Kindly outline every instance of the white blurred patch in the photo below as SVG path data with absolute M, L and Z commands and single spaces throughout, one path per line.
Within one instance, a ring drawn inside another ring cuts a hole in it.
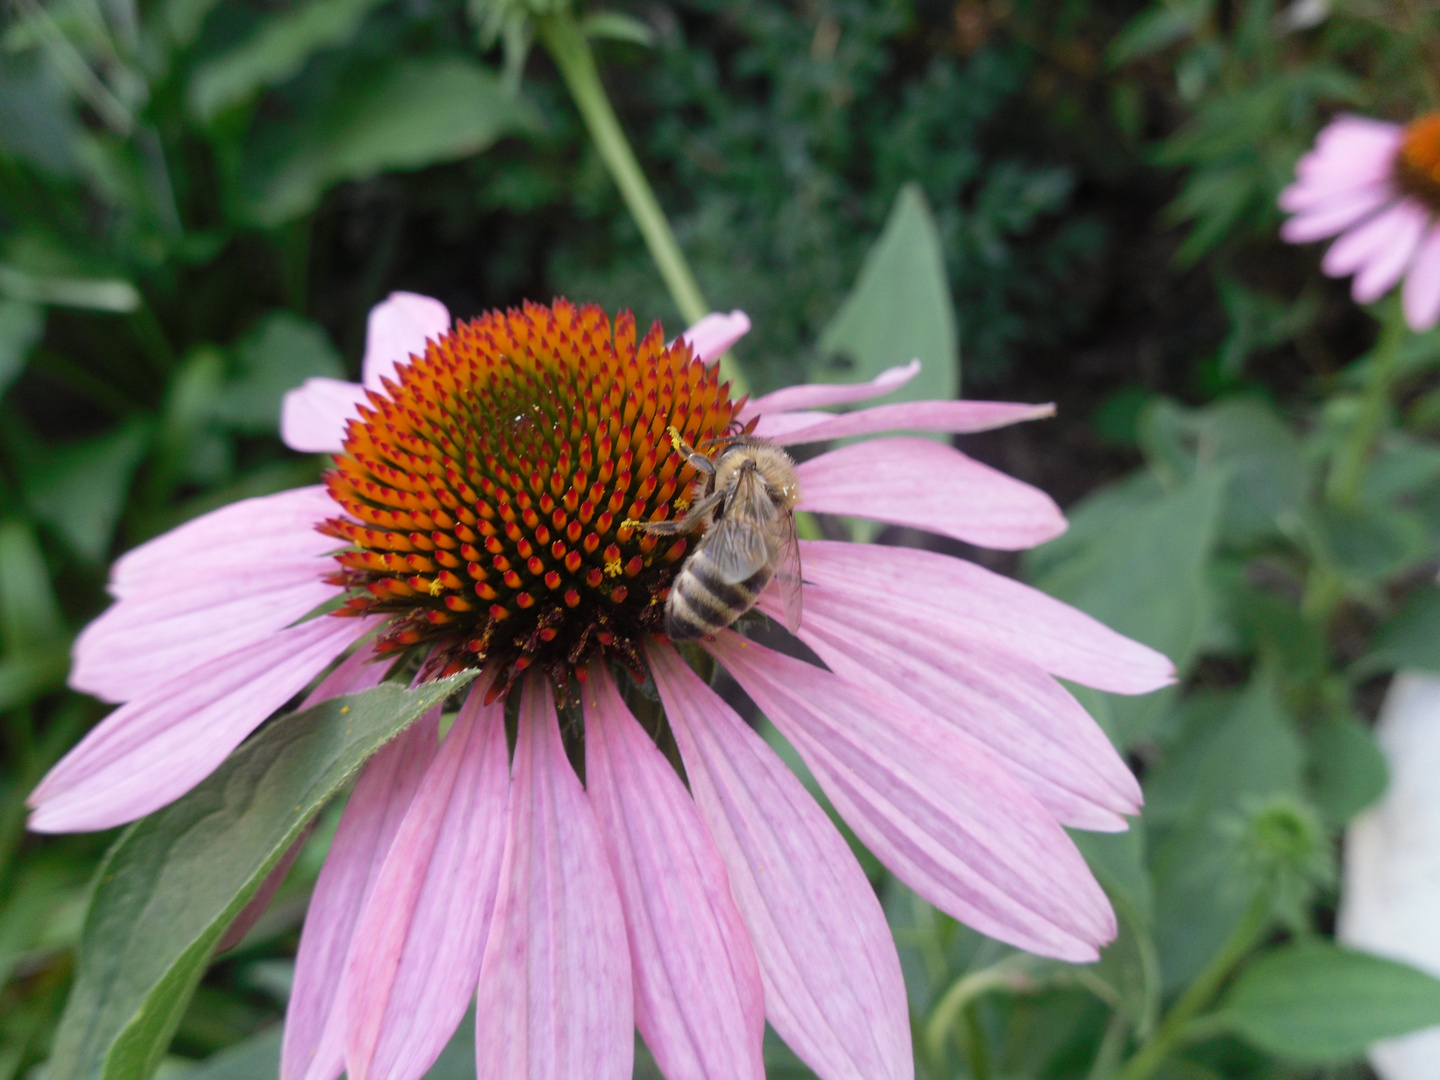
M 1282 33 L 1296 32 L 1312 28 L 1325 20 L 1331 13 L 1331 0 L 1296 0 L 1275 17 L 1276 28 Z
M 1397 673 L 1382 708 L 1377 735 L 1390 769 L 1390 784 L 1382 800 L 1355 820 L 1347 834 L 1338 936 L 1344 943 L 1414 964 L 1440 978 L 1440 677 L 1412 672 Z M 1376 1045 L 1371 1050 L 1371 1063 L 1384 1080 L 1440 1080 L 1440 1027 Z

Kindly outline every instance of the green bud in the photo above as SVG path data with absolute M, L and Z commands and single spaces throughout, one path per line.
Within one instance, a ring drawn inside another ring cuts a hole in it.
M 1274 916 L 1297 930 L 1306 923 L 1309 906 L 1320 889 L 1333 885 L 1336 875 L 1333 847 L 1319 816 L 1307 803 L 1287 794 L 1244 803 L 1241 815 L 1226 824 L 1225 831 L 1230 832 L 1238 842 L 1239 864 L 1251 890 L 1261 890 L 1270 897 Z

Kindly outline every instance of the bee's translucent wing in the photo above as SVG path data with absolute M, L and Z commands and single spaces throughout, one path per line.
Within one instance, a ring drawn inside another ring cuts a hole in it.
M 794 516 L 790 514 L 782 527 L 779 549 L 776 555 L 774 579 L 784 605 L 786 627 L 793 634 L 797 633 L 801 623 L 803 599 L 802 594 L 800 551 Z
M 747 580 L 766 565 L 770 559 L 761 522 L 774 515 L 774 507 L 763 482 L 753 470 L 747 470 L 739 476 L 717 524 L 704 539 L 705 552 L 723 581 L 728 584 L 736 584 Z
M 704 538 L 704 550 L 719 576 L 727 584 L 736 584 L 746 581 L 767 564 L 768 558 L 764 537 L 760 528 L 752 522 L 726 517 Z

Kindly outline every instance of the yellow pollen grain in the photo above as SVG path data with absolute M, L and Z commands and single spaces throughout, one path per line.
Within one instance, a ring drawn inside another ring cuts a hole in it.
M 428 587 L 428 591 L 431 596 L 437 596 L 443 591 L 444 587 L 439 579 L 432 579 Z
M 605 575 L 612 577 L 617 576 L 622 573 L 622 563 L 620 559 L 615 559 L 609 560 L 605 563 L 604 570 Z
M 350 712 L 350 706 L 343 706 L 340 711 L 341 714 L 346 714 Z

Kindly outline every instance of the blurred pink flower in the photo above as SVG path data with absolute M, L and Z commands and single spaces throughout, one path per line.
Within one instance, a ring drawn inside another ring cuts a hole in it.
M 476 997 L 479 1076 L 628 1078 L 636 1026 L 667 1076 L 759 1078 L 766 1019 L 823 1080 L 911 1077 L 910 1026 L 898 957 L 872 886 L 829 817 L 770 748 L 661 636 L 644 630 L 684 546 L 666 550 L 614 524 L 626 513 L 665 511 L 687 482 L 663 434 L 671 421 L 688 434 L 756 419 L 758 434 L 793 444 L 898 429 L 969 433 L 1049 414 L 1049 407 L 952 400 L 886 405 L 835 415 L 813 409 L 885 395 L 916 374 L 914 362 L 862 385 L 793 387 L 733 404 L 708 363 L 749 328 L 744 314 L 708 317 L 669 347 L 655 331 L 637 344 L 633 321 L 559 303 L 454 326 L 436 300 L 397 293 L 371 313 L 363 387 L 313 379 L 285 400 L 283 433 L 293 447 L 338 454 L 326 485 L 248 500 L 201 517 L 123 556 L 112 572 L 116 602 L 77 642 L 71 685 L 121 704 L 33 792 L 31 827 L 43 831 L 106 829 L 149 813 L 194 787 L 259 724 L 344 655 L 306 703 L 375 686 L 397 658 L 421 656 L 418 678 L 468 661 L 485 667 L 443 742 L 436 709 L 371 758 L 353 789 L 312 899 L 299 950 L 283 1048 L 281 1080 L 419 1080 Z M 727 630 L 703 645 L 793 745 L 836 807 L 875 855 L 929 902 L 985 933 L 1037 953 L 1086 962 L 1116 933 L 1112 909 L 1063 827 L 1118 831 L 1141 804 L 1140 788 L 1101 730 L 1055 677 L 1132 695 L 1172 680 L 1167 659 L 1033 589 L 963 560 L 921 551 L 836 542 L 803 542 L 804 642 L 828 667 L 788 657 Z M 902 523 L 993 548 L 1022 549 L 1058 535 L 1066 522 L 1047 496 L 935 441 L 890 436 L 825 452 L 799 465 L 803 509 Z M 552 685 L 574 675 L 581 722 L 559 724 Z M 507 750 L 504 690 L 520 694 L 514 761 Z M 681 779 L 650 733 L 667 722 L 687 778 Z M 299 618 L 341 595 L 352 618 Z M 622 691 L 611 668 L 629 669 L 637 681 Z M 569 763 L 583 746 L 584 785 Z
M 1332 277 L 1355 276 L 1351 292 L 1358 303 L 1372 303 L 1404 279 L 1402 300 L 1405 317 L 1412 330 L 1423 331 L 1440 322 L 1440 114 L 1429 114 L 1405 126 L 1354 116 L 1341 116 L 1321 131 L 1313 148 L 1297 163 L 1297 179 L 1280 194 L 1280 208 L 1294 215 L 1282 225 L 1281 237 L 1294 244 L 1340 236 L 1325 255 L 1322 267 Z

